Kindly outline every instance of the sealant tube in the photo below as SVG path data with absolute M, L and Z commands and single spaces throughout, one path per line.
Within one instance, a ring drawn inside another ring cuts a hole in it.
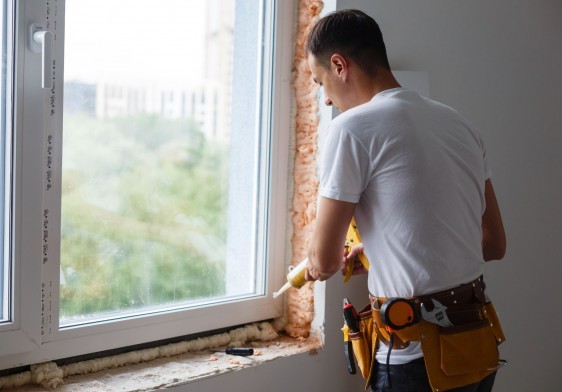
M 306 266 L 308 262 L 308 257 L 302 261 L 296 266 L 289 266 L 289 272 L 287 275 L 287 281 L 281 289 L 273 293 L 273 298 L 276 298 L 282 294 L 291 287 L 300 288 L 306 284 L 305 276 L 305 272 Z

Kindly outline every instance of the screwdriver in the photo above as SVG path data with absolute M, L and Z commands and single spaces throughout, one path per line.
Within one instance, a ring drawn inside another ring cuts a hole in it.
M 210 350 L 208 351 L 215 352 L 223 352 L 229 355 L 245 356 L 249 356 L 254 355 L 254 349 L 252 348 L 243 348 L 233 347 L 229 347 L 224 350 Z

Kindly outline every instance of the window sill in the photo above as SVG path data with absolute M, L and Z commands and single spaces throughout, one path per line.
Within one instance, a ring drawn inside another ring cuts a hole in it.
M 179 386 L 230 372 L 253 367 L 277 359 L 303 353 L 315 354 L 322 346 L 322 338 L 316 334 L 312 334 L 308 339 L 281 336 L 269 342 L 252 342 L 247 345 L 254 348 L 255 352 L 253 356 L 246 357 L 227 355 L 220 352 L 213 352 L 213 349 L 187 353 L 165 358 L 158 358 L 149 362 L 110 369 L 84 375 L 72 376 L 64 379 L 64 384 L 58 387 L 56 391 L 65 392 L 78 391 L 82 392 L 102 390 L 106 392 L 118 391 L 123 392 L 131 392 L 153 390 Z M 17 389 L 22 392 L 34 392 L 45 391 L 44 387 L 28 385 Z

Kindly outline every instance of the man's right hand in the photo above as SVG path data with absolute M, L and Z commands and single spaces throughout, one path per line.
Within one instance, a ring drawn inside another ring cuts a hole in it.
M 350 251 L 346 248 L 345 248 L 343 257 L 342 262 L 341 272 L 344 277 L 347 271 L 347 267 L 351 260 L 354 260 L 354 270 L 352 271 L 352 275 L 368 274 L 368 269 L 365 268 L 358 258 L 358 256 L 364 252 L 364 248 L 362 242 L 352 247 Z

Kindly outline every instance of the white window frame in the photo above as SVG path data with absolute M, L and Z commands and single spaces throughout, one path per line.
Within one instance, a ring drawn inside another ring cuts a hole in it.
M 265 279 L 261 284 L 264 294 L 236 300 L 163 313 L 132 316 L 93 325 L 58 329 L 58 306 L 60 231 L 60 188 L 62 116 L 64 0 L 14 0 L 15 27 L 15 85 L 13 94 L 14 176 L 12 228 L 13 302 L 13 321 L 0 326 L 0 369 L 4 369 L 57 359 L 70 357 L 177 337 L 278 317 L 282 314 L 282 299 L 273 300 L 271 294 L 284 281 L 287 243 L 288 184 L 292 49 L 292 37 L 294 5 L 292 1 L 264 0 L 269 10 L 263 14 L 272 16 L 266 23 L 266 30 L 275 18 L 272 48 L 263 40 L 265 51 L 274 51 L 273 62 L 261 64 L 263 70 L 274 69 L 268 88 L 270 92 L 262 97 L 262 110 L 269 111 L 271 115 L 260 117 L 261 126 L 272 128 L 260 142 L 260 150 L 270 152 L 260 156 L 260 168 L 270 161 L 270 181 L 261 187 L 268 200 L 258 215 L 264 220 L 258 226 L 257 240 L 267 243 L 258 256 L 265 259 L 265 271 L 256 271 L 256 275 L 264 273 Z M 46 27 L 53 34 L 54 89 L 41 89 L 41 55 L 29 51 L 30 24 Z M 51 115 L 52 102 L 57 110 Z

